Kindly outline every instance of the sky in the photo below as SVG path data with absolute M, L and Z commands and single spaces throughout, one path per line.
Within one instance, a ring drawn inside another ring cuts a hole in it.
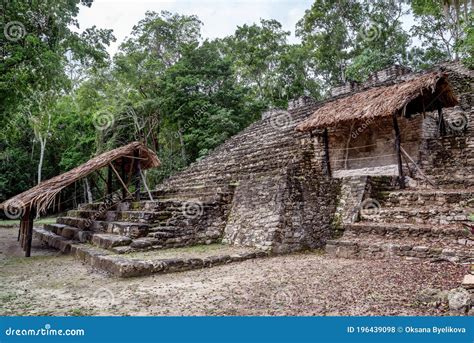
M 203 38 L 221 38 L 233 34 L 238 26 L 259 22 L 261 18 L 266 19 L 275 19 L 282 24 L 283 29 L 292 33 L 289 39 L 289 43 L 295 43 L 299 40 L 294 36 L 296 23 L 303 17 L 305 10 L 311 7 L 313 0 L 181 0 L 95 0 L 90 8 L 82 5 L 78 18 L 81 31 L 94 25 L 100 28 L 112 29 L 117 40 L 107 49 L 112 56 L 117 51 L 120 44 L 130 33 L 134 25 L 145 16 L 147 10 L 159 12 L 163 10 L 189 15 L 196 14 L 204 24 L 201 32 Z

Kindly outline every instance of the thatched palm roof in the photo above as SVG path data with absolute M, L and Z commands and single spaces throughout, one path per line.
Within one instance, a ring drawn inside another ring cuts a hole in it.
M 349 122 L 355 120 L 365 120 L 377 117 L 387 117 L 397 113 L 408 115 L 436 109 L 438 105 L 445 107 L 451 107 L 459 104 L 447 79 L 447 75 L 439 72 L 431 72 L 403 82 L 387 86 L 382 86 L 376 87 L 330 102 L 319 108 L 307 119 L 295 128 L 299 131 L 311 131 L 318 128 L 328 127 L 343 122 Z
M 91 159 L 87 162 L 67 172 L 42 182 L 36 186 L 0 204 L 0 209 L 12 206 L 18 211 L 22 211 L 23 208 L 34 206 L 38 212 L 45 211 L 53 201 L 56 195 L 63 189 L 78 180 L 90 174 L 95 171 L 104 167 L 113 162 L 119 166 L 122 162 L 121 157 L 129 157 L 124 160 L 124 170 L 130 169 L 134 156 L 134 152 L 138 153 L 139 162 L 142 169 L 147 169 L 160 166 L 160 162 L 156 154 L 140 142 L 133 142 L 129 144 L 103 153 Z

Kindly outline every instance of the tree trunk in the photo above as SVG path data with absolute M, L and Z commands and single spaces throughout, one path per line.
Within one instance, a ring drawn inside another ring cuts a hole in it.
M 42 177 L 42 168 L 44 157 L 45 150 L 46 146 L 46 142 L 47 140 L 45 136 L 44 139 L 41 135 L 37 135 L 39 136 L 40 146 L 40 157 L 38 165 L 38 177 L 37 182 L 38 184 L 41 183 Z
M 184 141 L 180 127 L 178 129 L 178 134 L 180 143 L 181 155 L 183 163 L 186 164 L 186 154 L 184 145 Z
M 84 179 L 84 183 L 87 199 L 87 203 L 92 203 L 93 201 L 93 196 L 91 190 L 90 185 L 86 176 Z

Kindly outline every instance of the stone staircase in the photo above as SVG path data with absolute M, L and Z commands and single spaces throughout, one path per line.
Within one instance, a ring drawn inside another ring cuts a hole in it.
M 69 210 L 66 216 L 56 218 L 58 223 L 45 225 L 43 230 L 48 231 L 64 238 L 81 242 L 89 242 L 101 248 L 112 249 L 118 253 L 148 249 L 161 249 L 167 247 L 176 247 L 199 244 L 210 244 L 216 242 L 221 236 L 224 222 L 225 202 L 230 193 L 220 192 L 212 198 L 208 198 L 204 201 L 196 200 L 184 200 L 172 199 L 160 196 L 155 192 L 155 197 L 153 201 L 147 200 L 119 202 L 106 209 L 104 203 L 81 204 L 77 210 Z
M 139 253 L 221 243 L 223 238 L 225 225 L 230 211 L 235 185 L 248 176 L 270 178 L 285 172 L 288 164 L 300 153 L 298 143 L 302 135 L 294 130 L 295 126 L 312 112 L 313 102 L 289 113 L 285 111 L 276 114 L 288 120 L 287 124 L 278 128 L 273 124 L 277 117 L 268 117 L 253 124 L 221 145 L 206 157 L 168 179 L 150 193 L 154 200 L 149 199 L 149 193 L 142 193 L 140 201 L 124 201 L 104 210 L 102 203 L 85 204 L 57 219 L 57 223 L 34 229 L 36 237 L 50 245 L 66 253 L 71 253 L 79 259 L 96 267 L 120 276 L 135 276 L 164 270 L 146 266 L 146 262 L 134 260 L 135 266 L 129 268 L 120 255 L 128 261 L 130 256 Z M 246 252 L 230 259 L 224 256 L 214 258 L 212 265 L 267 255 L 254 247 L 251 252 Z M 192 262 L 192 266 L 203 266 Z M 184 262 L 184 268 L 189 268 L 188 264 Z M 180 259 L 178 251 L 175 259 Z M 114 257 L 114 263 L 108 261 Z
M 166 249 L 215 244 L 221 241 L 224 228 L 227 204 L 231 196 L 230 187 L 225 191 L 214 192 L 212 196 L 204 197 L 205 201 L 185 199 L 172 199 L 170 194 L 160 191 L 153 192 L 154 200 L 124 201 L 107 207 L 102 203 L 83 204 L 76 210 L 68 211 L 67 215 L 57 218 L 57 222 L 53 224 L 47 224 L 42 228 L 34 228 L 35 236 L 50 246 L 56 248 L 65 253 L 71 253 L 81 260 L 88 262 L 96 267 L 121 276 L 135 276 L 154 272 L 147 268 L 143 269 L 143 263 L 132 259 L 128 261 L 117 257 L 140 252 L 157 251 Z M 104 263 L 100 262 L 106 255 L 108 259 L 115 258 L 114 262 Z M 235 257 L 236 260 L 241 260 L 253 255 L 248 255 Z M 189 270 L 190 266 L 183 262 L 182 267 Z M 199 263 L 191 267 L 203 266 Z M 143 199 L 149 194 L 142 194 Z M 130 267 L 130 262 L 136 266 Z
M 399 258 L 416 259 L 425 258 L 464 262 L 474 260 L 474 235 L 461 224 L 468 222 L 468 215 L 474 212 L 474 189 L 417 189 L 393 190 L 379 193 L 376 199 L 367 199 L 363 202 L 372 204 L 365 209 L 361 207 L 358 222 L 344 224 L 344 233 L 341 238 L 328 241 L 326 248 L 328 254 L 339 257 L 376 258 Z

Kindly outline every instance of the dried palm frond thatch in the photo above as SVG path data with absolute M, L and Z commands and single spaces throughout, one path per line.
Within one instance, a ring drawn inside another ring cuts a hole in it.
M 406 115 L 435 110 L 438 106 L 445 107 L 457 106 L 458 102 L 447 79 L 447 75 L 439 72 L 432 72 L 417 77 L 410 80 L 392 85 L 375 87 L 328 103 L 315 111 L 312 115 L 301 124 L 297 126 L 296 130 L 301 131 L 311 131 L 318 128 L 329 127 L 341 122 L 345 122 L 391 116 L 396 113 L 402 113 Z
M 67 172 L 42 182 L 36 186 L 26 191 L 11 198 L 0 204 L 0 210 L 11 206 L 15 207 L 17 211 L 21 211 L 27 207 L 34 207 L 38 213 L 44 212 L 51 204 L 58 193 L 67 186 L 97 170 L 102 168 L 112 163 L 116 165 L 124 163 L 123 170 L 131 170 L 134 158 L 138 158 L 141 169 L 147 169 L 160 166 L 160 162 L 156 154 L 142 143 L 138 142 L 133 142 L 129 144 L 103 153 L 91 159 L 87 162 Z

